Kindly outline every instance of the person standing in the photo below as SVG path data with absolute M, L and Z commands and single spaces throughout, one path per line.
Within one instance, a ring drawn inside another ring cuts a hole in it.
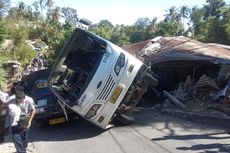
M 16 149 L 18 153 L 26 153 L 26 151 L 28 144 L 28 140 L 30 127 L 36 111 L 35 108 L 35 104 L 32 98 L 24 94 L 26 93 L 22 90 L 16 90 L 14 95 L 8 98 L 7 102 L 9 111 L 9 113 L 11 120 L 11 128 L 13 141 Z
M 8 94 L 1 91 L 0 92 L 0 143 L 4 142 L 5 130 L 6 132 L 5 127 L 6 119 L 7 109 L 3 107 L 2 106 L 6 103 L 6 99 L 10 96 Z
M 227 88 L 225 94 L 223 103 L 224 101 L 224 104 L 228 104 L 229 102 L 228 101 L 228 97 L 230 94 L 230 69 L 229 72 L 228 72 L 226 77 L 227 81 Z

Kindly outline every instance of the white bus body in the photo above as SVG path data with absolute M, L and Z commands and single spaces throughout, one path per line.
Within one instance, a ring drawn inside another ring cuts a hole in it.
M 131 114 L 140 99 L 147 89 L 149 84 L 156 85 L 158 81 L 149 72 L 148 67 L 139 60 L 119 47 L 100 37 L 83 29 L 77 28 L 67 42 L 60 53 L 53 68 L 49 78 L 49 83 L 52 91 L 57 96 L 61 103 L 70 108 L 84 118 L 104 129 L 108 128 L 111 122 L 115 119 L 128 124 L 132 122 Z

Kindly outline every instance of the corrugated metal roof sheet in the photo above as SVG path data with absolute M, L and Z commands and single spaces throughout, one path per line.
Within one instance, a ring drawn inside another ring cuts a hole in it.
M 143 41 L 143 42 L 136 43 L 122 47 L 123 49 L 127 51 L 133 55 L 137 55 L 143 48 L 147 47 L 147 45 L 150 41 L 148 39 L 147 41 Z
M 197 41 L 193 39 L 182 36 L 178 36 L 180 37 L 159 37 L 161 38 L 146 41 L 123 47 L 123 49 L 124 49 L 132 54 L 135 54 L 140 56 L 144 58 L 146 62 L 150 62 L 155 63 L 167 61 L 178 60 L 205 60 L 216 63 L 229 64 L 230 64 L 230 46 L 223 45 L 217 44 L 212 44 L 204 43 Z

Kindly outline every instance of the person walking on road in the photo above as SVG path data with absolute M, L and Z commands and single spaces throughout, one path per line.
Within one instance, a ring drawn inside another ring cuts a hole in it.
M 1 91 L 0 92 L 0 143 L 4 142 L 5 131 L 6 131 L 5 127 L 6 119 L 7 109 L 3 107 L 2 106 L 6 103 L 6 99 L 10 96 L 8 94 Z
M 229 72 L 228 72 L 226 77 L 227 81 L 227 87 L 224 98 L 224 104 L 228 104 L 229 103 L 228 98 L 228 97 L 230 94 L 230 69 Z
M 16 149 L 18 153 L 26 153 L 26 149 L 28 145 L 28 140 L 30 127 L 36 111 L 35 108 L 35 104 L 32 98 L 24 94 L 26 93 L 22 90 L 16 90 L 15 93 L 15 95 L 13 95 L 7 99 L 8 110 L 11 120 L 11 128 L 13 141 Z

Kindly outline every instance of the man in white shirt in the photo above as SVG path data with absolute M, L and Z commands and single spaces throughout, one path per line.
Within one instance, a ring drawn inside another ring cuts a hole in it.
M 5 104 L 6 100 L 9 96 L 8 94 L 1 91 L 0 92 L 0 142 L 1 144 L 4 140 L 5 132 L 5 127 L 6 119 L 7 109 L 3 107 L 1 107 Z
M 28 140 L 29 130 L 36 111 L 35 108 L 35 104 L 32 98 L 28 96 L 26 96 L 24 91 L 20 90 L 16 90 L 15 93 L 15 97 L 14 95 L 8 98 L 7 102 L 9 111 L 9 113 L 11 120 L 11 124 L 12 136 L 15 147 L 18 153 L 26 153 L 26 149 L 28 144 Z M 24 117 L 23 119 L 27 119 L 22 121 L 22 116 Z

